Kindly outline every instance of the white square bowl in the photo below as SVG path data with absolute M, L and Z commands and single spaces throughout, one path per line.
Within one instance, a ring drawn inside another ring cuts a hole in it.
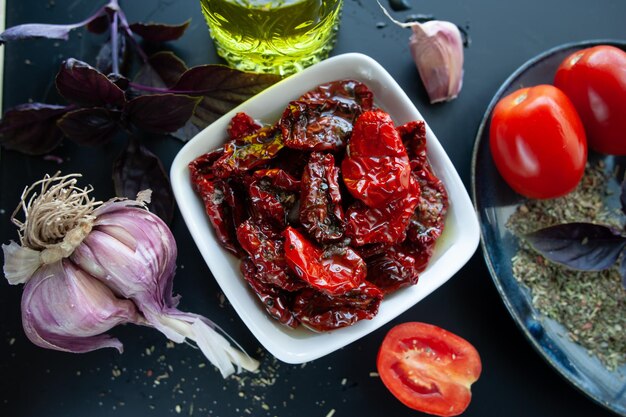
M 407 310 L 451 278 L 473 255 L 479 242 L 479 225 L 470 199 L 459 176 L 440 143 L 427 125 L 428 158 L 437 175 L 444 183 L 448 191 L 450 204 L 443 234 L 439 240 L 429 265 L 421 275 L 417 285 L 401 289 L 385 298 L 380 305 L 379 313 L 371 320 L 362 320 L 352 326 L 328 332 L 316 333 L 301 326 L 296 330 L 288 328 L 269 316 L 241 274 L 239 267 L 240 261 L 221 247 L 216 238 L 200 197 L 193 191 L 187 166 L 195 158 L 218 147 L 226 141 L 229 121 L 238 112 L 243 112 L 268 124 L 278 120 L 287 104 L 320 84 L 341 79 L 353 79 L 365 83 L 373 93 L 375 104 L 390 114 L 396 125 L 423 118 L 408 97 L 385 69 L 373 59 L 359 53 L 350 53 L 333 57 L 283 80 L 243 103 L 200 132 L 181 149 L 173 162 L 170 175 L 174 194 L 185 221 L 201 253 L 225 295 L 243 321 L 263 346 L 280 361 L 296 364 L 313 360 L 339 349 L 377 329 Z

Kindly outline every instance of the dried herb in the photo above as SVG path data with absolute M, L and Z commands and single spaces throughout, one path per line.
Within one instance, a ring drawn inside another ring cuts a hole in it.
M 606 229 L 623 230 L 624 216 L 620 210 L 611 209 L 606 200 L 615 199 L 618 188 L 610 173 L 605 172 L 604 164 L 588 166 L 580 185 L 573 191 L 564 197 L 548 200 L 528 200 L 508 219 L 507 227 L 520 238 L 520 247 L 512 261 L 514 277 L 530 289 L 533 304 L 542 314 L 560 323 L 566 328 L 571 339 L 578 343 L 599 359 L 608 369 L 613 370 L 626 362 L 626 291 L 622 288 L 620 268 L 615 263 L 607 269 L 596 271 L 579 271 L 550 261 L 536 252 L 523 237 L 539 229 L 567 223 L 605 225 Z M 578 231 L 587 229 L 575 226 Z
M 177 25 L 154 23 L 129 23 L 117 0 L 111 0 L 91 16 L 78 23 L 62 25 L 46 24 L 26 24 L 13 27 L 0 34 L 0 44 L 10 41 L 38 38 L 59 39 L 67 40 L 72 30 L 84 27 L 92 33 L 109 33 L 108 41 L 101 47 L 94 66 L 75 58 L 69 58 L 62 63 L 55 80 L 58 93 L 71 104 L 63 106 L 35 103 L 19 105 L 7 111 L 0 122 L 0 144 L 5 148 L 32 155 L 44 154 L 54 149 L 66 137 L 80 145 L 97 146 L 106 143 L 121 130 L 136 138 L 138 130 L 157 135 L 169 134 L 182 140 L 188 140 L 200 130 L 242 102 L 279 80 L 280 76 L 265 74 L 250 74 L 219 65 L 205 65 L 189 68 L 174 53 L 161 51 L 149 58 L 138 42 L 138 37 L 149 43 L 158 43 L 176 40 L 183 35 L 190 21 Z M 157 195 L 164 196 L 170 207 L 159 207 L 158 213 L 172 213 L 174 201 L 165 169 L 151 169 L 161 164 L 158 159 L 152 163 L 135 163 L 132 176 L 114 171 L 116 190 L 125 190 L 127 195 L 136 195 L 135 185 L 152 188 Z M 120 160 L 137 162 L 137 155 L 147 155 L 146 148 L 128 145 L 123 151 L 129 155 L 121 155 Z M 132 56 L 140 59 L 140 69 L 132 81 L 128 73 Z M 129 180 L 143 175 L 145 179 L 141 181 Z M 118 162 L 114 165 L 118 170 L 125 165 Z M 141 172 L 142 167 L 148 167 L 149 171 Z M 131 149 L 143 149 L 140 154 Z

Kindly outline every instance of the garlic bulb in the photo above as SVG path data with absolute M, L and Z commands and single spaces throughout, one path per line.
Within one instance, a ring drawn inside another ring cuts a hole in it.
M 117 324 L 129 322 L 155 327 L 176 343 L 193 340 L 224 377 L 242 369 L 255 370 L 259 363 L 232 346 L 209 319 L 195 314 L 182 312 L 176 309 L 178 298 L 172 295 L 177 249 L 173 235 L 165 223 L 145 208 L 150 193 L 141 192 L 136 200 L 115 199 L 102 203 L 89 198 L 90 190 L 75 187 L 77 175 L 61 176 L 57 173 L 38 182 L 24 191 L 20 205 L 12 217 L 20 232 L 20 244 L 3 245 L 5 259 L 4 272 L 10 284 L 26 283 L 23 304 L 23 324 L 28 337 L 39 346 L 74 352 L 83 352 L 103 347 L 114 347 L 121 351 L 121 342 L 101 334 Z M 17 220 L 16 215 L 20 208 L 24 213 L 24 222 Z

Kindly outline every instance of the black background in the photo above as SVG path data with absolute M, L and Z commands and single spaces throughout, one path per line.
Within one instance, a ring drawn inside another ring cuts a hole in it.
M 491 280 L 479 249 L 469 263 L 444 286 L 388 325 L 341 350 L 305 365 L 284 365 L 265 353 L 225 300 L 177 212 L 172 228 L 180 251 L 174 291 L 182 295 L 181 309 L 205 315 L 218 323 L 248 350 L 262 360 L 262 374 L 223 380 L 198 351 L 186 345 L 171 346 L 159 332 L 145 328 L 125 326 L 112 331 L 126 346 L 122 356 L 111 349 L 76 355 L 40 349 L 29 342 L 21 329 L 20 308 L 21 287 L 12 287 L 0 281 L 0 416 L 282 416 L 337 416 L 398 416 L 421 415 L 397 402 L 373 374 L 378 346 L 392 325 L 408 321 L 423 321 L 441 326 L 469 340 L 481 354 L 484 372 L 473 388 L 473 399 L 464 416 L 612 416 L 567 383 L 532 349 L 507 312 Z M 408 13 L 430 13 L 468 28 L 472 45 L 466 50 L 464 87 L 457 101 L 430 106 L 407 48 L 409 31 L 389 24 L 379 27 L 386 20 L 373 0 L 345 0 L 342 21 L 334 54 L 359 51 L 379 61 L 407 92 L 440 140 L 469 190 L 471 154 L 476 131 L 489 101 L 505 78 L 527 59 L 559 44 L 588 39 L 626 39 L 626 2 L 622 0 L 531 0 L 527 1 L 409 0 L 412 10 L 394 13 L 401 21 Z M 123 137 L 101 148 L 89 149 L 66 144 L 51 153 L 64 159 L 61 164 L 42 157 L 29 157 L 3 150 L 0 161 L 0 236 L 3 244 L 18 236 L 9 219 L 23 188 L 46 173 L 79 171 L 96 189 L 96 197 L 105 199 L 113 195 L 109 166 L 123 147 Z M 5 46 L 4 109 L 30 100 L 57 103 L 52 80 L 63 58 L 72 56 L 92 63 L 103 37 L 78 31 L 72 34 L 69 42 L 45 40 L 28 41 Z M 193 18 L 184 38 L 168 45 L 190 65 L 218 62 L 197 0 L 121 0 L 130 22 L 138 20 L 177 23 Z M 99 2 L 75 0 L 7 0 L 7 26 L 29 22 L 66 23 L 80 21 L 100 6 Z M 160 155 L 167 168 L 183 143 L 171 138 L 155 138 L 148 146 Z

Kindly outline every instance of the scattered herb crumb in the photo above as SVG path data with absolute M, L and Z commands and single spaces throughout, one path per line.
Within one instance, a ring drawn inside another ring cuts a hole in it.
M 370 372 L 369 375 L 371 377 L 379 377 L 379 376 L 378 372 Z
M 596 356 L 611 372 L 626 362 L 626 292 L 622 287 L 620 274 L 617 266 L 607 270 L 595 272 L 575 271 L 550 262 L 531 249 L 527 243 L 520 239 L 518 251 L 512 260 L 514 277 L 529 288 L 534 306 L 544 315 L 559 322 L 567 329 L 570 339 L 584 347 L 591 355 Z M 548 200 L 530 200 L 519 206 L 507 221 L 507 226 L 517 237 L 538 229 L 561 223 L 583 221 L 623 227 L 624 218 L 606 205 L 607 198 L 619 195 L 613 188 L 613 173 L 608 171 L 603 162 L 588 165 L 581 183 L 574 191 L 564 197 Z

